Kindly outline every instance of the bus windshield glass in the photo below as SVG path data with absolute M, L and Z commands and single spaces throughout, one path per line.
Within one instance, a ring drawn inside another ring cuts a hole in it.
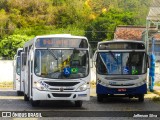
M 140 75 L 146 73 L 147 67 L 146 58 L 146 54 L 143 52 L 100 52 L 98 53 L 97 62 L 97 71 L 99 74 L 103 74 L 114 75 L 114 74 L 119 75 Z
M 35 75 L 40 76 L 38 77 L 57 79 L 73 79 L 86 77 L 89 73 L 89 58 L 87 50 L 77 50 L 73 49 L 65 50 L 59 50 L 51 49 L 47 48 L 49 49 L 36 49 L 35 54 L 34 69 Z
M 20 66 L 21 62 L 20 57 L 17 57 L 16 66 L 16 71 L 19 76 L 20 74 L 21 67 Z
M 39 38 L 37 39 L 35 44 L 36 48 L 88 48 L 88 44 L 86 39 L 74 38 L 59 38 L 53 37 L 55 38 Z

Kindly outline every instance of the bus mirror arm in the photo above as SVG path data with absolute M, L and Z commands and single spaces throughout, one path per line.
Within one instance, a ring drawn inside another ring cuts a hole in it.
M 151 64 L 150 58 L 148 54 L 147 56 L 147 67 L 150 68 Z
M 93 56 L 93 64 L 96 66 L 97 52 L 96 50 Z
M 90 58 L 90 68 L 93 68 L 93 58 Z

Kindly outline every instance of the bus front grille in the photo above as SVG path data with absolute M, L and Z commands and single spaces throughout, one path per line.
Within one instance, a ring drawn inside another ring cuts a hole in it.
M 64 88 L 63 90 L 65 91 L 70 90 L 74 90 L 74 88 Z M 60 88 L 48 88 L 51 90 L 60 90 Z
M 78 84 L 80 82 L 44 82 L 47 84 L 51 86 L 73 86 Z
M 70 97 L 72 95 L 70 94 L 63 94 L 53 93 L 51 94 L 55 97 Z
M 121 84 L 117 85 L 113 84 L 115 85 L 110 84 L 110 86 L 132 86 L 136 84 L 127 84 L 125 85 Z

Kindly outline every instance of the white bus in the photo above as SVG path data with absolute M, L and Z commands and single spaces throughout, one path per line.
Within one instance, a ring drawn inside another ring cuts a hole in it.
M 147 92 L 147 84 L 146 86 L 147 78 L 147 67 L 149 66 L 148 61 L 148 56 L 146 52 L 145 45 L 144 43 L 140 41 L 128 40 L 115 40 L 111 41 L 99 42 L 97 46 L 97 51 L 95 55 L 96 57 L 96 85 L 97 101 L 102 103 L 103 99 L 103 98 L 113 96 L 119 94 L 117 95 L 122 95 L 127 96 L 131 98 L 134 97 L 138 98 L 139 101 L 142 102 L 144 101 L 144 96 Z
M 38 36 L 31 40 L 25 43 L 24 47 L 25 53 L 23 60 L 23 66 L 25 70 L 24 97 L 24 101 L 31 100 L 32 106 L 38 106 L 40 103 L 40 101 L 47 100 L 71 100 L 75 101 L 75 105 L 78 107 L 82 107 L 82 100 L 90 100 L 90 77 L 91 79 L 90 70 L 90 52 L 89 45 L 88 41 L 86 37 L 78 36 L 74 36 L 66 34 L 55 34 L 57 35 L 52 35 Z
M 21 81 L 20 77 L 21 71 L 21 56 L 20 58 L 21 53 L 23 50 L 23 48 L 18 48 L 17 51 L 16 55 L 14 57 L 14 61 L 13 65 L 14 63 L 13 77 L 14 81 L 13 79 L 14 84 L 14 88 L 17 92 L 17 94 L 18 96 L 23 94 L 23 90 L 21 88 L 21 83 L 20 85 Z

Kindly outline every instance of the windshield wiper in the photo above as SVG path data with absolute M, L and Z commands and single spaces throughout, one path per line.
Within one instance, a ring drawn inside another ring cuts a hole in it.
M 47 49 L 55 59 L 55 60 L 59 60 L 58 59 L 54 53 L 53 51 L 52 53 L 52 50 L 48 48 Z
M 110 53 L 112 57 L 117 63 L 118 65 L 118 59 L 114 56 L 113 52 L 109 51 L 109 53 Z

